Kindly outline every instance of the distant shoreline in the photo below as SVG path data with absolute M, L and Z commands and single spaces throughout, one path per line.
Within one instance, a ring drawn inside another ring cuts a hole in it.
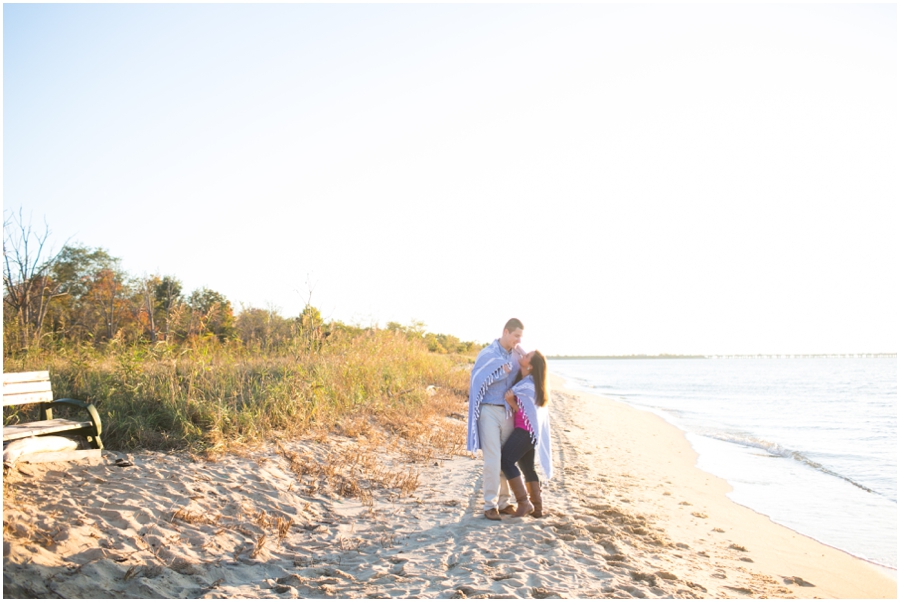
M 561 360 L 637 360 L 682 359 L 799 359 L 810 358 L 817 359 L 858 358 L 862 359 L 875 358 L 897 358 L 897 353 L 848 353 L 844 354 L 724 354 L 702 355 L 676 355 L 670 354 L 648 355 L 548 355 L 546 359 Z

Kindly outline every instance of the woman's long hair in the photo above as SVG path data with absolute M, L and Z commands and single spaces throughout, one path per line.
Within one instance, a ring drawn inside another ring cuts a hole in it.
M 535 402 L 537 406 L 542 407 L 546 405 L 549 401 L 548 373 L 546 357 L 539 351 L 535 350 L 531 360 L 532 372 L 531 374 L 534 382 L 535 390 Z
M 549 401 L 549 394 L 547 364 L 545 356 L 539 351 L 535 350 L 531 360 L 532 371 L 531 375 L 533 379 L 535 387 L 535 402 L 537 406 L 542 407 L 546 405 Z M 519 372 L 514 382 L 514 386 L 523 379 L 523 374 Z

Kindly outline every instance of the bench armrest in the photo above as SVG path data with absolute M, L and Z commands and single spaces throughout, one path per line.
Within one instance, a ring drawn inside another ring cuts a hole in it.
M 101 421 L 98 413 L 94 405 L 78 400 L 67 398 L 62 398 L 46 404 L 51 410 L 58 405 L 63 406 L 67 405 L 71 406 L 75 406 L 85 410 L 88 412 L 95 427 L 97 436 L 101 435 L 102 429 Z

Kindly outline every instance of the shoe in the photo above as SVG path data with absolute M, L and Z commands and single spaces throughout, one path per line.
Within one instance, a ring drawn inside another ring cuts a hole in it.
M 492 508 L 484 512 L 485 519 L 500 521 L 501 519 L 499 512 L 496 508 Z
M 527 482 L 526 485 L 529 497 L 535 510 L 530 515 L 536 518 L 543 517 L 542 506 L 541 485 L 539 481 L 534 481 L 532 482 Z
M 517 509 L 513 516 L 522 517 L 531 513 L 534 511 L 534 506 L 529 500 L 524 477 L 520 475 L 518 478 L 508 480 L 510 489 L 516 497 Z
M 501 514 L 513 515 L 516 511 L 516 506 L 511 504 L 499 510 L 500 515 Z

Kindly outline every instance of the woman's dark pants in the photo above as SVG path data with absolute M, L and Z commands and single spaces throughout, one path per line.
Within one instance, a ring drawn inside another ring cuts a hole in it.
M 538 482 L 539 479 L 535 470 L 534 459 L 535 455 L 530 433 L 526 430 L 521 428 L 516 428 L 502 447 L 501 468 L 508 481 L 524 474 L 526 482 Z

